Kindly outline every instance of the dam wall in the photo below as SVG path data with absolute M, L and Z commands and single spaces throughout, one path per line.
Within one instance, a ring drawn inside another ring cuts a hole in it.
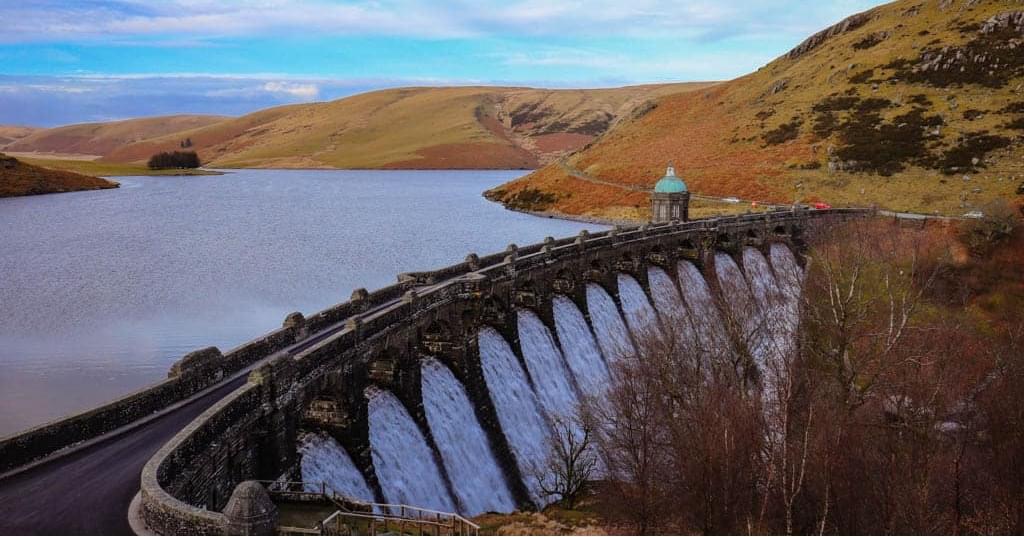
M 803 238 L 812 227 L 872 215 L 868 210 L 783 211 L 613 230 L 542 242 L 484 256 L 469 254 L 464 262 L 435 271 L 401 274 L 397 284 L 375 292 L 355 291 L 350 301 L 305 318 L 290 316 L 285 330 L 305 338 L 256 366 L 244 385 L 185 427 L 148 462 L 142 474 L 142 514 L 149 528 L 161 534 L 214 534 L 226 531 L 229 522 L 221 512 L 237 484 L 251 479 L 276 480 L 283 476 L 327 476 L 341 492 L 387 503 L 404 503 L 467 514 L 477 511 L 536 507 L 545 501 L 529 468 L 543 453 L 548 418 L 567 412 L 580 397 L 605 383 L 618 346 L 625 347 L 651 318 L 700 319 L 713 317 L 706 298 L 726 287 L 744 289 L 762 316 L 776 313 L 762 296 L 778 282 L 782 265 L 794 265 L 804 247 Z M 700 337 L 712 337 L 713 326 L 689 324 Z

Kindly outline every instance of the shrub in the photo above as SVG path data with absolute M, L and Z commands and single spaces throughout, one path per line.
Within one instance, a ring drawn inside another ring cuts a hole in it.
M 201 162 L 195 151 L 187 151 L 183 152 L 177 151 L 172 152 L 163 152 L 153 155 L 148 162 L 149 169 L 164 169 L 175 168 L 179 169 L 186 168 L 197 168 L 201 166 Z

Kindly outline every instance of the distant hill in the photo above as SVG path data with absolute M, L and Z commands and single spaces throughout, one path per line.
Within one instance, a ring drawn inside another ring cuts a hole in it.
M 101 157 L 123 146 L 156 137 L 164 136 L 213 124 L 223 121 L 228 118 L 221 116 L 199 115 L 175 115 L 124 120 L 111 122 L 79 124 L 47 129 L 36 129 L 3 147 L 7 153 L 33 153 Z M 0 128 L 0 137 L 4 136 L 2 128 Z
M 39 130 L 39 129 L 33 127 L 0 125 L 0 149 L 2 149 L 6 146 L 31 134 Z
M 1014 1 L 945 0 L 900 0 L 853 16 L 808 38 L 793 50 L 752 74 L 705 89 L 665 96 L 645 114 L 623 122 L 581 152 L 489 193 L 492 197 L 518 207 L 567 213 L 647 218 L 648 196 L 639 189 L 651 187 L 670 159 L 695 193 L 719 196 L 732 196 L 781 202 L 823 200 L 838 206 L 876 204 L 895 209 L 960 214 L 1000 198 L 1013 198 L 1024 177 L 1024 5 Z
M 103 161 L 140 162 L 157 152 L 176 149 L 184 138 L 190 139 L 205 164 L 212 167 L 341 168 L 535 168 L 566 153 L 585 146 L 616 123 L 642 111 L 659 97 L 708 86 L 698 83 L 587 90 L 553 90 L 489 87 L 409 88 L 375 91 L 329 102 L 278 107 L 237 118 L 120 147 L 105 154 Z
M 113 188 L 117 187 L 118 183 L 104 179 L 66 171 L 54 170 L 24 163 L 15 158 L 0 153 L 0 197 L 6 197 Z

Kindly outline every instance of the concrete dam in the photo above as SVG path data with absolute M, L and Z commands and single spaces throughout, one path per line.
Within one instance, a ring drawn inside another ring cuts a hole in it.
M 0 472 L 7 472 L 12 502 L 30 484 L 60 477 L 67 453 L 80 452 L 83 473 L 100 454 L 115 454 L 121 445 L 150 441 L 133 509 L 133 528 L 164 534 L 224 534 L 279 531 L 286 526 L 270 503 L 311 498 L 333 502 L 366 501 L 419 510 L 427 518 L 451 514 L 451 525 L 430 532 L 469 529 L 463 516 L 541 506 L 546 503 L 535 469 L 547 457 L 551 418 L 572 414 L 582 398 L 602 396 L 617 364 L 653 328 L 672 328 L 674 336 L 708 347 L 742 347 L 756 365 L 769 360 L 792 339 L 805 239 L 813 228 L 873 215 L 861 209 L 793 210 L 623 228 L 518 246 L 488 256 L 468 255 L 464 262 L 434 271 L 400 274 L 396 284 L 371 292 L 356 290 L 350 300 L 311 315 L 289 314 L 280 329 L 226 352 L 211 348 L 191 353 L 174 364 L 166 381 L 84 413 L 48 424 L 0 442 Z M 14 527 L 29 527 L 34 495 L 24 496 L 26 513 Z M 202 413 L 185 426 L 177 407 L 197 408 Z
M 548 503 L 534 475 L 546 463 L 550 420 L 557 416 L 571 416 L 584 396 L 599 397 L 610 383 L 612 363 L 633 348 L 633 338 L 642 338 L 652 326 L 673 324 L 686 337 L 725 341 L 715 288 L 734 298 L 725 302 L 731 315 L 744 321 L 754 347 L 748 350 L 755 358 L 772 348 L 759 341 L 763 337 L 785 340 L 795 313 L 791 283 L 800 280 L 801 269 L 788 244 L 773 241 L 764 249 L 743 245 L 739 266 L 728 253 L 715 253 L 712 285 L 691 260 L 678 260 L 672 277 L 667 269 L 654 265 L 646 267 L 646 288 L 630 274 L 617 273 L 615 294 L 596 283 L 585 284 L 585 311 L 564 293 L 549 297 L 553 326 L 549 327 L 531 307 L 515 307 L 515 325 L 518 332 L 518 352 L 496 329 L 484 325 L 475 335 L 486 391 L 498 419 L 496 435 L 505 441 L 516 465 L 505 472 L 494 453 L 475 406 L 466 385 L 442 359 L 424 354 L 419 363 L 421 401 L 413 403 L 426 420 L 420 425 L 395 393 L 376 384 L 366 389 L 370 464 L 362 468 L 328 432 L 308 433 L 300 440 L 300 474 L 305 483 L 325 482 L 343 494 L 369 501 L 417 505 L 471 516 L 489 511 L 509 512 L 523 505 L 522 489 L 535 506 Z

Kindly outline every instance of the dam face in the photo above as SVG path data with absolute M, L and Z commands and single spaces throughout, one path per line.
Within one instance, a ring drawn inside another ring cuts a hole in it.
M 310 316 L 290 314 L 278 336 L 283 342 L 250 374 L 247 383 L 203 414 L 161 449 L 143 469 L 141 512 L 148 526 L 159 533 L 219 533 L 232 526 L 222 510 L 239 482 L 256 479 L 278 484 L 301 480 L 311 492 L 325 487 L 350 498 L 451 511 L 465 515 L 537 507 L 549 502 L 537 478 L 548 455 L 552 419 L 572 414 L 581 400 L 601 397 L 613 380 L 616 364 L 649 331 L 669 327 L 686 348 L 712 352 L 722 348 L 742 352 L 759 369 L 765 369 L 792 337 L 802 273 L 799 261 L 805 230 L 814 224 L 869 216 L 864 209 L 780 212 L 649 226 L 555 239 L 482 257 L 472 254 L 462 263 L 434 271 L 399 275 L 399 283 L 372 293 L 356 290 L 351 300 Z
M 741 248 L 738 263 L 729 253 L 717 253 L 710 281 L 691 260 L 678 261 L 673 277 L 660 266 L 647 267 L 647 291 L 632 275 L 616 273 L 617 287 L 608 291 L 593 283 L 587 290 L 584 314 L 568 296 L 559 293 L 551 297 L 553 327 L 547 327 L 536 312 L 523 306 L 515 310 L 520 353 L 514 353 L 512 343 L 491 326 L 483 327 L 475 334 L 489 397 L 499 418 L 493 433 L 503 438 L 516 465 L 508 471 L 502 469 L 491 445 L 464 384 L 436 357 L 421 358 L 422 396 L 427 431 L 435 439 L 436 451 L 429 449 L 396 396 L 374 388 L 369 396 L 369 448 L 374 454 L 373 465 L 361 471 L 373 472 L 384 499 L 391 503 L 410 503 L 438 509 L 452 509 L 469 516 L 489 511 L 513 511 L 518 505 L 510 491 L 525 488 L 531 502 L 541 506 L 546 500 L 535 479 L 546 456 L 552 418 L 572 416 L 582 396 L 601 397 L 613 379 L 610 365 L 650 328 L 667 327 L 699 348 L 725 344 L 727 337 L 711 328 L 727 315 L 741 320 L 746 337 L 731 343 L 751 346 L 747 350 L 761 364 L 792 336 L 793 307 L 802 272 L 788 244 L 778 242 L 763 250 L 749 246 Z M 302 444 L 301 480 L 312 484 L 323 480 L 340 491 L 366 501 L 381 499 L 364 486 L 352 483 L 356 469 L 340 444 L 328 437 L 326 441 Z M 396 472 L 393 461 L 401 461 L 405 467 Z M 386 412 L 380 410 L 380 400 L 387 400 Z M 722 296 L 713 297 L 711 289 L 718 289 Z M 731 311 L 718 311 L 723 304 Z

